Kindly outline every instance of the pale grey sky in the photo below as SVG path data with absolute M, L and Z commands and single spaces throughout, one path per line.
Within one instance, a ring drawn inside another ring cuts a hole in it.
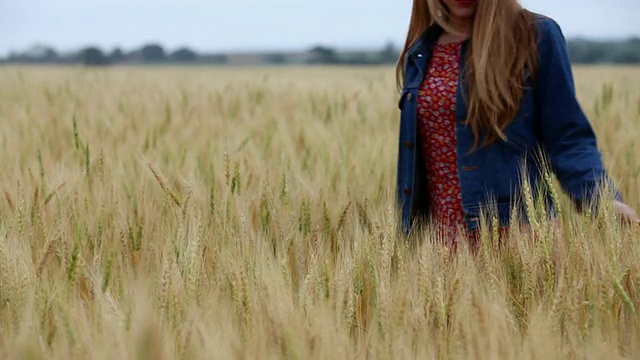
M 412 0 L 145 0 L 0 0 L 0 57 L 12 50 L 23 50 L 35 44 L 50 44 L 62 50 L 75 50 L 90 43 L 108 49 L 118 46 L 129 49 L 151 41 L 160 42 L 169 49 L 184 45 L 203 51 L 274 50 L 304 49 L 318 43 L 341 47 L 378 47 L 390 39 L 400 45 L 405 35 Z M 579 36 L 605 38 L 640 36 L 640 0 L 521 0 L 522 4 L 532 10 L 556 18 L 568 37 Z

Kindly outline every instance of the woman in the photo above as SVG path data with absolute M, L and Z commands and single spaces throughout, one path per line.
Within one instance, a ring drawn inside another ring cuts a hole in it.
M 408 234 L 417 224 L 429 221 L 438 224 L 447 242 L 455 244 L 459 229 L 473 232 L 478 228 L 482 214 L 492 210 L 504 228 L 508 225 L 513 207 L 518 209 L 525 179 L 535 191 L 543 182 L 540 149 L 563 187 L 579 209 L 598 204 L 593 202 L 605 182 L 611 185 L 597 147 L 595 135 L 576 98 L 571 69 L 563 34 L 555 21 L 523 9 L 516 0 L 414 0 L 408 37 L 397 67 L 398 83 L 402 90 L 400 101 L 401 118 L 397 184 L 397 199 L 401 210 L 403 233 Z M 623 200 L 613 186 L 607 186 L 614 191 L 616 214 L 624 220 L 639 224 L 640 218 Z

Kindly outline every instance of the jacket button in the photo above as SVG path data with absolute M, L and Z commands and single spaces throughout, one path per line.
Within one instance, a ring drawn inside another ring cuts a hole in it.
M 405 144 L 406 148 L 411 149 L 413 148 L 413 142 L 409 141 L 406 141 Z
M 412 93 L 408 93 L 407 96 L 407 100 L 410 101 L 411 101 L 413 97 Z
M 411 192 L 409 188 L 404 188 L 404 194 L 408 196 L 409 194 L 410 196 Z

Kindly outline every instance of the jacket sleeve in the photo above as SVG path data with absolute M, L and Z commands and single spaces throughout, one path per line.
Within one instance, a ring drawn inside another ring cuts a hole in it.
M 538 121 L 542 144 L 549 157 L 551 167 L 565 191 L 572 199 L 580 211 L 587 205 L 593 205 L 592 200 L 596 199 L 603 184 L 607 183 L 617 200 L 622 201 L 622 197 L 608 177 L 597 143 L 595 134 L 576 97 L 574 81 L 565 38 L 559 25 L 553 19 L 545 18 L 539 22 L 539 58 L 535 92 Z

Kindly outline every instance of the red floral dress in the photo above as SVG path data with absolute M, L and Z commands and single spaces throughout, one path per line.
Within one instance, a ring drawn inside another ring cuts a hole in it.
M 421 87 L 418 98 L 418 129 L 423 157 L 425 164 L 428 185 L 429 203 L 431 217 L 441 231 L 440 235 L 446 243 L 454 246 L 457 242 L 457 232 L 464 224 L 462 201 L 457 161 L 456 114 L 456 100 L 457 86 L 460 69 L 460 55 L 461 43 L 452 43 L 448 44 L 435 44 L 427 75 Z

